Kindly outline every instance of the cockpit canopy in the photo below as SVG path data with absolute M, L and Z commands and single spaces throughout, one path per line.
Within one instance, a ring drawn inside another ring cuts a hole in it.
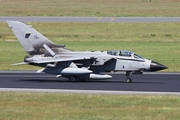
M 117 56 L 131 57 L 138 59 L 142 59 L 144 58 L 130 51 L 125 51 L 121 50 L 119 51 L 107 51 L 107 54 Z

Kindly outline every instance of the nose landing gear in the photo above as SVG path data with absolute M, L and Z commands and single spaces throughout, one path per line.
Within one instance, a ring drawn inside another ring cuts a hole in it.
M 127 71 L 126 74 L 127 79 L 126 80 L 127 83 L 131 83 L 132 81 L 131 77 L 132 73 L 132 71 Z
M 127 77 L 126 81 L 127 83 L 131 83 L 132 81 L 130 77 Z

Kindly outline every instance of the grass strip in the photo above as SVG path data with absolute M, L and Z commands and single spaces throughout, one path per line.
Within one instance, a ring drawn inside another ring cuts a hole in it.
M 118 17 L 124 17 L 139 16 L 144 17 L 151 16 L 155 17 L 158 16 L 175 17 L 175 16 L 179 17 L 180 15 L 180 1 L 176 0 L 105 0 L 107 1 L 101 0 L 65 0 L 67 1 L 61 0 L 37 0 L 6 0 L 6 3 L 2 0 L 0 0 L 0 16 L 96 16 L 103 17 L 101 16 Z
M 40 120 L 52 119 L 57 120 L 55 119 L 68 120 L 111 120 L 109 119 L 118 120 L 120 119 L 123 120 L 131 119 L 136 120 L 150 120 L 154 119 L 169 120 L 167 119 L 175 120 L 180 119 L 180 113 L 179 115 L 180 107 L 180 101 L 179 96 L 156 96 L 150 95 L 152 96 L 146 95 L 101 95 L 79 94 L 70 94 L 48 93 L 34 93 L 12 92 L 1 92 L 0 95 L 0 119 L 27 120 L 37 119 Z

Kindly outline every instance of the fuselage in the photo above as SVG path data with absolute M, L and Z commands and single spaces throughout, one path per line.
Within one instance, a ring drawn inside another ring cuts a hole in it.
M 146 59 L 137 55 L 136 54 L 129 51 L 66 51 L 67 52 L 62 52 L 53 57 L 51 56 L 45 56 L 45 54 L 39 55 L 35 55 L 32 57 L 28 59 L 25 60 L 29 62 L 34 61 L 35 61 L 51 59 L 69 59 L 73 57 L 80 58 L 82 58 L 83 56 L 84 60 L 75 60 L 71 62 L 73 62 L 78 66 L 87 68 L 93 71 L 101 72 L 112 71 L 141 71 L 141 70 L 145 71 L 149 71 L 150 69 L 151 60 Z M 43 65 L 44 67 L 48 65 L 45 64 L 33 64 L 37 66 L 41 66 Z M 85 59 L 87 58 L 93 58 L 91 59 Z M 121 52 L 121 54 L 119 53 Z

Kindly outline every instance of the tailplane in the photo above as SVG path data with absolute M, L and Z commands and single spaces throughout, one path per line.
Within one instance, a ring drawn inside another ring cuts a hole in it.
M 38 54 L 46 53 L 44 52 L 46 51 L 43 46 L 45 43 L 48 47 L 52 48 L 56 47 L 55 48 L 59 47 L 64 48 L 64 45 L 56 45 L 47 38 L 41 34 L 33 28 L 31 27 L 33 26 L 30 26 L 22 22 L 18 21 L 7 21 L 9 28 L 11 28 L 13 32 L 19 41 L 26 52 L 31 55 Z

